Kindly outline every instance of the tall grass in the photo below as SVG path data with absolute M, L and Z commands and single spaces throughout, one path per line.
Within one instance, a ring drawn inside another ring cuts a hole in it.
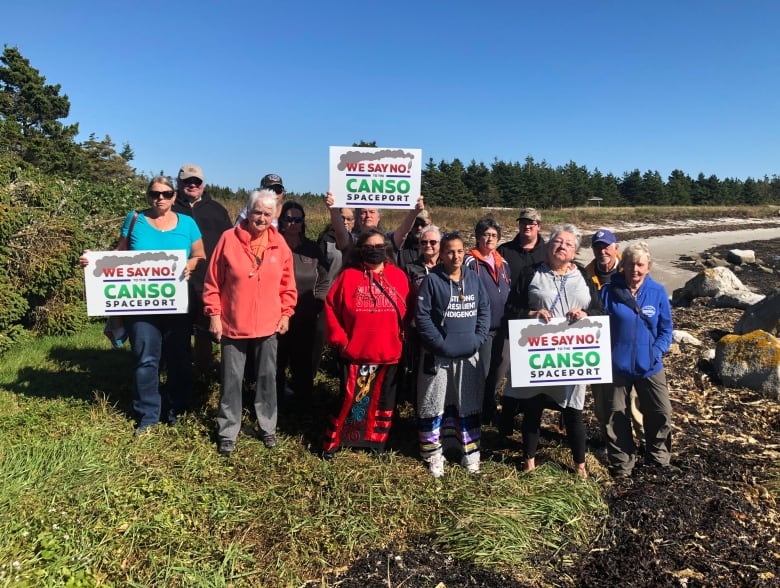
M 529 558 L 589 544 L 599 532 L 607 513 L 596 481 L 579 482 L 563 466 L 566 460 L 552 452 L 549 463 L 531 476 L 518 474 L 513 462 L 487 461 L 479 478 L 452 465 L 441 480 L 431 479 L 412 449 L 378 454 L 344 451 L 331 463 L 321 461 L 314 453 L 320 420 L 290 421 L 280 428 L 280 445 L 271 451 L 251 435 L 241 435 L 236 453 L 228 460 L 216 455 L 212 434 L 217 385 L 211 382 L 207 403 L 173 427 L 158 425 L 148 434 L 134 439 L 129 404 L 129 353 L 110 349 L 96 324 L 86 332 L 70 338 L 41 338 L 29 349 L 11 351 L 0 368 L 0 584 L 19 586 L 213 586 L 296 586 L 321 579 L 329 570 L 340 569 L 371 549 L 422 541 L 436 545 L 453 556 L 518 575 L 531 574 Z M 317 390 L 320 396 L 332 395 L 334 383 L 323 377 Z M 414 428 L 403 421 L 396 429 L 401 436 Z

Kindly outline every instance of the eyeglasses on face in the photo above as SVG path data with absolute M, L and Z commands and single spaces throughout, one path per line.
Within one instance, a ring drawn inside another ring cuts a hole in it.
M 432 240 L 420 240 L 420 244 L 424 246 L 435 246 L 439 241 L 434 239 Z
M 289 216 L 285 215 L 285 216 L 280 217 L 280 220 L 284 222 L 291 223 L 302 223 L 304 219 L 302 218 L 304 217 L 299 217 Z
M 153 199 L 157 199 L 161 197 L 167 200 L 173 198 L 175 194 L 175 190 L 157 191 L 153 190 L 149 190 L 147 194 L 148 198 Z
M 575 249 L 577 244 L 558 238 L 550 242 L 556 247 L 560 247 L 568 249 Z
M 270 187 L 271 191 L 272 190 L 278 195 L 282 194 L 284 191 L 283 187 L 278 185 L 275 185 Z
M 254 210 L 250 210 L 250 214 L 254 216 L 261 216 L 266 218 L 270 218 L 273 216 L 273 212 L 271 212 L 260 210 L 256 210 L 252 209 Z
M 355 222 L 355 221 L 354 217 L 349 217 L 341 216 L 343 222 Z
M 385 245 L 383 244 L 363 244 L 362 249 L 371 251 L 369 250 L 384 251 L 385 249 Z
M 203 181 L 198 178 L 190 178 L 183 181 L 183 185 L 188 186 L 194 186 L 198 187 L 202 185 Z
M 496 233 L 484 233 L 479 237 L 486 240 L 491 240 L 498 239 L 498 234 Z
M 526 219 L 521 219 L 517 222 L 521 225 L 533 226 L 537 226 L 539 224 L 537 221 L 533 221 Z

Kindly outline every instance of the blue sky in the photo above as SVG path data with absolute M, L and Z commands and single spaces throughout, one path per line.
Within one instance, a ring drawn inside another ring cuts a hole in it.
M 379 146 L 421 148 L 424 160 L 524 161 L 529 155 L 554 167 L 572 162 L 619 176 L 634 169 L 659 171 L 664 178 L 676 167 L 695 177 L 699 172 L 743 179 L 777 175 L 780 150 L 780 41 L 777 31 L 780 4 L 773 1 L 521 1 L 424 0 L 412 3 L 202 0 L 121 2 L 5 0 L 0 11 L 0 43 L 16 47 L 52 83 L 59 83 L 72 102 L 69 122 L 79 122 L 82 141 L 91 133 L 132 145 L 138 172 L 175 174 L 184 161 L 202 165 L 208 182 L 234 188 L 254 188 L 268 171 L 281 174 L 289 191 L 325 192 L 328 185 L 328 147 L 373 139 Z

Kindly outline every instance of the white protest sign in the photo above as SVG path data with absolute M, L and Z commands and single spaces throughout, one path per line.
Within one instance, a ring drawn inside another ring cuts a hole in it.
M 85 288 L 87 296 L 87 312 L 89 316 L 101 316 L 147 314 L 178 314 L 188 312 L 188 286 L 183 274 L 187 261 L 187 253 L 183 250 L 166 251 L 89 251 L 85 255 L 89 262 L 85 270 Z
M 511 383 L 512 387 L 527 387 L 576 384 L 608 383 L 612 381 L 612 372 L 609 316 L 589 316 L 570 324 L 565 318 L 552 318 L 549 324 L 537 319 L 509 320 L 509 332 Z
M 422 149 L 351 147 L 340 147 L 330 146 L 329 185 L 336 207 L 348 207 L 414 209 L 421 193 Z

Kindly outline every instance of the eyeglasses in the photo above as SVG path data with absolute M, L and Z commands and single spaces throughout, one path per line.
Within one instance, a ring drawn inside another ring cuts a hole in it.
M 260 210 L 256 210 L 252 209 L 254 210 L 250 210 L 250 214 L 254 216 L 262 216 L 266 218 L 270 218 L 273 216 L 273 212 L 262 211 Z
M 434 246 L 440 241 L 436 240 L 420 240 L 420 244 L 423 246 Z
M 384 251 L 386 248 L 384 244 L 373 244 L 375 245 L 367 244 L 362 245 L 362 249 L 370 251 L 371 250 L 380 251 Z
M 302 223 L 304 219 L 301 217 L 287 216 L 283 216 L 279 218 L 281 221 L 289 223 Z
M 284 192 L 284 188 L 282 186 L 278 185 L 275 185 L 270 187 L 271 191 L 272 190 L 278 195 L 282 194 Z
M 496 233 L 484 233 L 479 237 L 488 240 L 494 239 L 498 239 L 498 234 Z
M 347 217 L 341 216 L 343 222 L 355 222 L 355 221 L 354 217 Z
M 151 190 L 147 192 L 147 197 L 151 199 L 157 199 L 161 197 L 167 200 L 172 199 L 175 194 L 175 190 L 157 191 Z
M 534 221 L 526 219 L 519 219 L 518 222 L 520 225 L 537 226 L 539 223 L 536 221 Z
M 556 247 L 560 247 L 568 249 L 575 249 L 576 247 L 576 243 L 575 243 L 564 241 L 560 239 L 556 239 L 550 242 Z
M 193 186 L 193 185 L 197 187 L 201 186 L 203 182 L 198 178 L 190 178 L 183 181 L 183 185 L 188 186 Z

